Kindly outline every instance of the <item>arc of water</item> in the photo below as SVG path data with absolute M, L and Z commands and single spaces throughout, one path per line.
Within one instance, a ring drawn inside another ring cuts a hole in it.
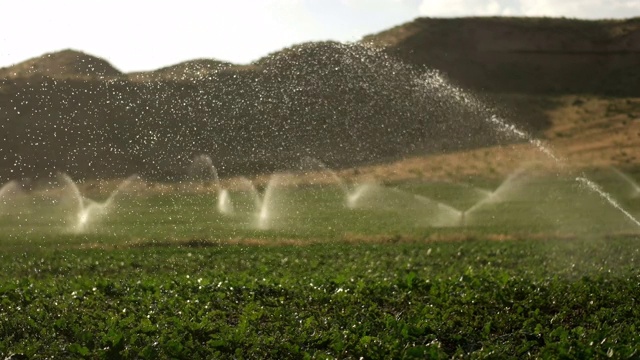
M 474 191 L 482 196 L 488 197 L 493 192 L 491 191 L 483 188 L 473 187 L 473 189 Z
M 217 169 L 213 164 L 213 161 L 209 155 L 203 154 L 195 156 L 189 168 L 189 172 L 191 176 L 197 176 L 202 175 L 202 170 L 206 171 L 206 178 L 213 180 L 217 188 L 220 188 L 220 181 Z
M 610 169 L 623 180 L 628 184 L 631 186 L 632 190 L 631 197 L 634 198 L 640 197 L 640 187 L 636 181 L 627 174 L 623 172 L 617 168 L 611 165 Z
M 2 200 L 7 197 L 11 194 L 14 193 L 14 194 L 20 192 L 20 186 L 17 181 L 13 180 L 12 180 L 0 186 L 0 200 Z
M 215 184 L 217 188 L 220 188 L 221 186 L 218 172 L 216 167 L 212 165 L 211 166 L 211 175 Z
M 600 188 L 600 186 L 585 177 L 580 176 L 575 179 L 581 184 L 585 186 L 599 195 L 608 202 L 614 207 L 625 215 L 629 220 L 635 224 L 640 227 L 640 222 L 621 206 L 607 193 Z
M 468 183 L 462 182 L 460 183 L 455 183 L 470 189 L 479 195 L 484 197 L 488 197 L 492 192 L 493 191 L 484 188 L 478 187 Z
M 224 215 L 229 215 L 233 213 L 234 211 L 230 196 L 229 191 L 225 189 L 223 189 L 219 191 L 217 207 L 219 212 Z
M 254 212 L 255 220 L 253 224 L 255 227 L 261 230 L 265 230 L 269 228 L 273 209 L 271 208 L 273 200 L 275 188 L 279 182 L 281 182 L 283 175 L 277 174 L 273 174 L 268 181 L 263 194 L 260 193 L 252 181 L 244 177 L 239 178 L 241 186 L 250 192 L 252 196 L 254 207 Z
M 431 207 L 436 207 L 438 216 L 432 225 L 439 226 L 445 226 L 456 225 L 464 221 L 463 220 L 464 212 L 459 210 L 452 206 L 441 202 L 436 201 L 427 197 L 420 195 L 414 195 L 416 199 L 425 204 Z M 442 219 L 443 217 L 449 221 Z
M 274 207 L 276 202 L 275 193 L 277 187 L 283 185 L 290 174 L 272 174 L 265 186 L 264 192 L 261 194 L 256 187 L 253 182 L 246 178 L 242 177 L 239 180 L 242 187 L 250 192 L 253 199 L 254 209 L 253 213 L 254 217 L 253 226 L 261 230 L 265 230 L 270 228 L 274 219 L 274 214 L 278 210 Z
M 396 211 L 402 213 L 409 212 L 414 213 L 419 216 L 422 220 L 426 220 L 432 226 L 445 226 L 458 225 L 462 212 L 454 207 L 422 195 L 414 194 L 407 192 L 397 188 L 387 188 L 374 183 L 359 185 L 353 192 L 353 196 L 350 200 L 350 208 L 357 208 L 382 209 Z
M 127 188 L 130 184 L 139 179 L 139 176 L 136 174 L 130 176 L 121 182 L 116 189 L 109 196 L 104 202 L 105 205 L 108 206 Z
M 596 194 L 632 221 L 632 222 L 640 227 L 640 222 L 614 200 L 611 196 L 590 180 L 583 173 L 575 179 L 578 183 L 585 185 L 588 189 Z M 559 166 L 564 167 L 565 161 L 557 156 L 538 139 L 534 139 L 528 134 L 518 129 L 513 125 L 509 125 L 507 130 L 508 130 L 526 140 L 538 148 L 538 150 L 542 152 L 550 158 L 554 160 Z M 492 116 L 490 121 L 500 126 L 506 125 L 505 121 L 494 116 Z
M 321 161 L 317 159 L 309 157 L 305 157 L 302 161 L 304 167 L 311 169 L 318 169 L 327 173 L 335 182 L 339 187 L 344 195 L 345 205 L 349 208 L 354 208 L 360 198 L 375 187 L 375 183 L 371 182 L 366 183 L 351 187 L 334 171 Z
M 218 212 L 224 215 L 230 215 L 234 213 L 233 204 L 231 200 L 229 191 L 222 187 L 217 169 L 214 165 L 210 156 L 205 154 L 200 154 L 194 158 L 190 166 L 189 171 L 192 177 L 201 176 L 204 169 L 205 174 L 204 178 L 213 181 L 217 191 L 217 205 L 216 205 Z
M 260 205 L 258 216 L 257 224 L 258 228 L 264 230 L 269 228 L 271 219 L 273 214 L 273 210 L 271 207 L 273 203 L 273 199 L 275 188 L 282 180 L 283 175 L 279 174 L 273 174 L 267 183 Z
M 352 191 L 342 178 L 333 170 L 329 168 L 326 164 L 319 160 L 314 158 L 309 157 L 305 157 L 302 161 L 303 166 L 311 170 L 320 170 L 328 174 L 335 182 L 340 187 L 347 198 Z
M 262 208 L 263 201 L 261 196 L 257 189 L 253 183 L 253 182 L 248 179 L 244 177 L 242 177 L 238 180 L 240 181 L 242 186 L 249 190 L 251 192 L 254 203 L 254 206 L 257 212 L 258 210 Z
M 350 192 L 346 194 L 347 202 L 347 207 L 351 209 L 356 208 L 359 200 L 366 194 L 378 186 L 373 183 L 366 183 L 357 186 Z
M 517 169 L 508 176 L 494 191 L 490 192 L 486 197 L 475 204 L 466 210 L 461 212 L 461 225 L 466 225 L 466 221 L 468 220 L 468 216 L 476 211 L 484 205 L 498 201 L 504 196 L 504 194 L 510 190 L 515 182 L 522 178 L 529 169 L 530 166 L 524 165 Z
M 471 95 L 460 88 L 453 85 L 446 80 L 443 75 L 435 71 L 427 71 L 422 78 L 418 78 L 418 85 L 434 91 L 441 96 L 447 96 L 455 100 L 461 105 L 482 114 L 491 114 L 492 110 Z M 490 124 L 498 131 L 526 141 L 535 147 L 541 152 L 556 163 L 560 167 L 566 167 L 566 161 L 557 155 L 540 140 L 533 137 L 524 131 L 495 115 L 491 115 L 485 120 Z M 588 189 L 598 195 L 616 209 L 620 211 L 627 217 L 640 226 L 640 222 L 613 200 L 609 194 L 603 191 L 596 186 L 590 186 L 594 184 L 582 174 L 574 179 L 580 184 L 586 184 Z
M 135 180 L 139 178 L 138 175 L 132 175 L 120 183 L 116 189 L 112 192 L 106 200 L 102 202 L 98 202 L 92 199 L 87 198 L 83 196 L 79 188 L 70 176 L 65 173 L 60 173 L 59 176 L 66 184 L 71 189 L 76 206 L 76 221 L 73 227 L 75 231 L 80 232 L 84 231 L 93 217 L 103 215 L 107 212 L 118 195 Z
M 11 180 L 0 187 L 0 214 L 4 213 L 4 206 L 8 204 L 8 200 L 9 200 L 15 195 L 19 194 L 22 190 L 18 182 L 14 180 Z
M 59 173 L 58 175 L 71 190 L 72 191 L 73 199 L 77 208 L 76 213 L 79 219 L 81 218 L 81 214 L 85 211 L 85 199 L 79 189 L 77 185 L 69 175 L 65 173 Z
M 303 169 L 308 170 L 318 170 L 323 172 L 329 175 L 334 181 L 338 186 L 344 195 L 345 204 L 349 208 L 353 207 L 353 203 L 362 195 L 362 188 L 358 187 L 354 188 L 349 187 L 345 181 L 334 171 L 328 167 L 325 163 L 315 158 L 310 157 L 306 157 L 302 159 L 302 165 Z

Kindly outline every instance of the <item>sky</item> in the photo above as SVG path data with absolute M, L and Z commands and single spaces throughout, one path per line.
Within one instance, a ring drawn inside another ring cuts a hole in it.
M 192 59 L 209 58 L 244 64 L 291 45 L 304 42 L 321 40 L 356 41 L 365 35 L 378 32 L 420 17 L 505 16 L 546 16 L 590 19 L 605 18 L 624 18 L 640 16 L 640 0 L 340 0 L 182 0 L 178 1 L 152 0 L 9 0 L 2 3 L 3 18 L 0 22 L 0 67 L 8 66 L 45 53 L 68 49 L 78 50 L 104 59 L 123 72 L 151 70 Z

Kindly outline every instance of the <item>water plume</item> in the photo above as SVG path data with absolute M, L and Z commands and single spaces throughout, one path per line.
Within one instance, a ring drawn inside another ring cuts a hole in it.
M 427 226 L 438 227 L 457 226 L 462 213 L 453 207 L 424 196 L 414 194 L 395 188 L 388 188 L 375 183 L 368 183 L 357 186 L 350 200 L 350 208 L 358 210 L 379 211 L 389 211 L 397 213 L 403 216 L 415 219 L 416 223 Z
M 640 227 L 640 222 L 621 206 L 607 193 L 598 185 L 585 177 L 580 176 L 576 178 L 576 181 L 588 188 L 590 190 L 596 193 L 608 202 L 608 203 L 619 211 L 631 221 L 631 222 Z
M 21 188 L 18 182 L 14 180 L 12 180 L 0 186 L 0 204 L 2 204 L 10 198 L 20 193 L 21 192 Z
M 65 188 L 70 192 L 69 198 L 75 205 L 76 209 L 72 212 L 71 231 L 77 233 L 82 233 L 88 230 L 90 226 L 109 213 L 112 209 L 115 201 L 122 192 L 131 185 L 131 183 L 138 179 L 138 175 L 132 175 L 121 182 L 115 190 L 111 192 L 107 199 L 101 202 L 83 196 L 77 184 L 70 176 L 65 173 L 60 173 L 58 176 L 64 184 Z
M 495 190 L 488 193 L 486 197 L 475 204 L 466 210 L 461 212 L 461 225 L 464 226 L 468 225 L 468 221 L 474 214 L 476 212 L 484 206 L 488 204 L 506 200 L 512 193 L 522 187 L 523 179 L 529 169 L 528 164 L 519 168 L 508 176 Z
M 224 215 L 230 215 L 234 213 L 234 209 L 233 204 L 230 197 L 229 191 L 226 189 L 221 189 L 219 192 L 218 197 L 217 208 L 220 213 Z
M 190 180 L 211 181 L 218 187 L 220 186 L 220 181 L 216 167 L 213 164 L 212 158 L 208 155 L 204 154 L 199 155 L 195 156 L 188 168 L 187 173 Z
M 290 174 L 276 174 L 271 175 L 264 188 L 261 193 L 252 181 L 244 177 L 240 177 L 237 184 L 238 192 L 234 192 L 234 196 L 244 193 L 249 196 L 249 201 L 244 203 L 240 201 L 238 207 L 234 206 L 236 213 L 240 210 L 250 217 L 249 226 L 256 229 L 263 230 L 268 230 L 278 225 L 278 220 L 285 216 L 286 211 L 284 201 L 281 197 L 282 193 L 284 187 L 290 185 Z M 231 201 L 229 194 L 229 202 Z
M 4 214 L 7 211 L 11 204 L 10 204 L 15 197 L 22 193 L 22 189 L 19 183 L 15 180 L 11 180 L 0 187 L 0 215 Z
M 612 166 L 610 168 L 614 174 L 615 174 L 621 179 L 627 183 L 631 188 L 631 192 L 629 196 L 632 198 L 636 198 L 640 197 L 640 187 L 636 181 L 627 174 L 623 172 L 617 168 Z
M 359 199 L 368 191 L 372 190 L 373 186 L 373 183 L 366 183 L 354 186 L 350 186 L 333 170 L 320 160 L 310 157 L 305 157 L 302 161 L 302 168 L 306 171 L 314 171 L 320 173 L 322 177 L 328 177 L 330 181 L 338 186 L 343 194 L 345 204 L 347 208 L 355 208 Z
M 555 165 L 561 168 L 566 168 L 566 161 L 551 150 L 548 145 L 498 116 L 494 114 L 494 109 L 490 108 L 470 94 L 462 89 L 451 84 L 437 71 L 430 70 L 424 73 L 417 81 L 418 85 L 424 86 L 424 89 L 430 92 L 435 92 L 442 101 L 452 101 L 478 114 L 486 115 L 482 118 L 494 128 L 497 133 L 520 140 L 526 141 L 554 162 Z M 587 189 L 598 195 L 611 206 L 640 226 L 640 222 L 631 215 L 618 204 L 612 197 L 586 178 L 584 173 L 574 179 L 579 183 L 585 184 Z
M 278 221 L 285 216 L 286 209 L 281 199 L 277 198 L 284 187 L 290 185 L 290 174 L 273 174 L 267 183 L 256 215 L 256 221 L 254 224 L 257 229 L 264 230 L 270 229 L 276 226 Z
M 196 155 L 187 170 L 189 180 L 194 181 L 208 181 L 214 184 L 217 194 L 217 198 L 216 209 L 220 214 L 228 216 L 233 214 L 234 210 L 229 191 L 222 186 L 217 169 L 214 165 L 211 156 L 204 154 Z

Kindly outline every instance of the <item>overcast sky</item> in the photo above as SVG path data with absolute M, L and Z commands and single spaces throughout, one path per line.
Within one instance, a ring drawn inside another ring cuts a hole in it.
M 0 68 L 49 52 L 70 48 L 86 52 L 105 59 L 122 71 L 150 70 L 196 58 L 212 58 L 239 63 L 247 63 L 265 55 L 296 43 L 314 40 L 356 41 L 364 35 L 377 32 L 422 16 L 445 17 L 503 15 L 514 16 L 560 16 L 580 18 L 623 18 L 640 16 L 640 0 L 333 0 L 186 0 L 174 1 L 152 0 L 18 0 L 2 2 L 2 19 L 0 23 Z

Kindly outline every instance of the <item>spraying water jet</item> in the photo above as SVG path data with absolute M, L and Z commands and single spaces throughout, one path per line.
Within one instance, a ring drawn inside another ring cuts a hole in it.
M 353 208 L 357 207 L 357 202 L 366 192 L 370 191 L 375 187 L 373 182 L 370 182 L 358 185 L 350 186 L 333 170 L 320 160 L 306 156 L 302 161 L 302 168 L 306 171 L 316 171 L 331 179 L 333 183 L 337 184 L 343 194 L 346 207 L 349 208 Z
M 115 200 L 131 183 L 139 178 L 138 175 L 131 175 L 119 184 L 117 188 L 111 193 L 105 201 L 100 202 L 84 197 L 81 192 L 78 186 L 69 175 L 61 172 L 58 176 L 65 185 L 71 192 L 71 199 L 76 205 L 76 210 L 73 214 L 74 218 L 71 223 L 71 231 L 78 233 L 82 233 L 88 230 L 89 226 L 100 218 L 108 214 L 112 209 Z
M 496 115 L 493 110 L 464 90 L 451 84 L 438 71 L 428 71 L 416 81 L 425 88 L 437 92 L 440 99 L 449 99 L 453 100 L 460 105 L 479 114 L 487 114 L 483 119 L 494 128 L 497 132 L 517 139 L 526 141 L 554 162 L 554 164 L 562 169 L 566 167 L 567 161 L 556 154 L 546 145 L 540 140 L 536 138 Z M 587 189 L 600 197 L 611 206 L 619 211 L 634 223 L 640 226 L 640 222 L 618 204 L 609 194 L 605 192 L 583 174 L 575 178 L 575 181 L 586 186 Z
M 629 196 L 632 198 L 636 198 L 640 197 L 640 186 L 632 177 L 618 169 L 618 168 L 612 166 L 610 168 L 614 174 L 615 174 L 621 179 L 627 183 L 631 188 L 631 192 Z

